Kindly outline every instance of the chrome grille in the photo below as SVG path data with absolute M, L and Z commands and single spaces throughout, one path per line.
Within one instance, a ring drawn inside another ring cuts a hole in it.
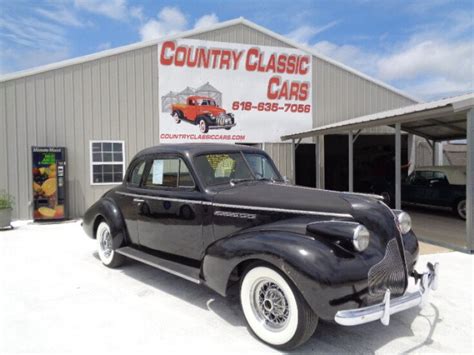
M 370 269 L 368 275 L 368 286 L 370 295 L 374 296 L 383 295 L 388 288 L 393 295 L 401 295 L 405 292 L 406 277 L 403 259 L 402 259 L 396 239 L 393 239 L 388 242 L 384 258 Z

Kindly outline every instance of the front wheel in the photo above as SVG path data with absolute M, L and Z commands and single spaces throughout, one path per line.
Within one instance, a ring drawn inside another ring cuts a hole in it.
M 252 332 L 262 341 L 280 350 L 290 350 L 306 342 L 314 332 L 317 326 L 318 318 L 310 308 L 296 287 L 281 274 L 270 267 L 260 265 L 249 268 L 241 280 L 240 296 L 243 313 Z
M 466 220 L 466 201 L 465 199 L 461 199 L 463 200 L 459 200 L 455 205 L 454 208 L 453 208 L 458 217 L 464 220 Z
M 122 255 L 116 253 L 113 247 L 111 230 L 108 224 L 104 220 L 99 225 L 96 232 L 96 238 L 99 257 L 103 264 L 108 267 L 112 268 L 120 266 L 123 262 L 124 258 Z
M 206 123 L 205 119 L 200 119 L 199 124 L 199 128 L 201 133 L 208 133 L 208 129 L 209 130 L 207 122 Z

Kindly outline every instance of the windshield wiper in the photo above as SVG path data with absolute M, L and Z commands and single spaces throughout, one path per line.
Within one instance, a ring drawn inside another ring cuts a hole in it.
M 255 179 L 253 178 L 240 178 L 238 179 L 230 179 L 230 181 L 229 181 L 231 185 L 234 185 L 238 183 L 251 181 L 255 181 Z
M 274 178 L 260 177 L 262 178 L 257 178 L 258 181 L 267 181 L 272 182 L 272 183 L 276 181 Z

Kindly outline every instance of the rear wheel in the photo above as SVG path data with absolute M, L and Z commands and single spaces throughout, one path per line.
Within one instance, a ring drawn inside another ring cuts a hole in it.
M 314 332 L 318 322 L 318 318 L 310 308 L 296 287 L 279 272 L 269 267 L 262 265 L 255 265 L 247 270 L 241 281 L 240 296 L 243 313 L 252 332 L 262 341 L 280 350 L 290 350 L 306 342 Z
M 107 222 L 103 221 L 99 224 L 96 232 L 96 236 L 97 246 L 98 252 L 100 259 L 105 266 L 113 268 L 119 266 L 123 263 L 124 259 L 123 255 L 117 254 L 113 247 L 111 230 Z
M 175 120 L 175 121 L 178 125 L 181 121 L 181 114 L 180 116 L 179 111 L 177 111 L 173 112 L 173 115 L 172 115 Z
M 466 200 L 464 199 L 462 199 L 458 201 L 457 202 L 453 208 L 454 211 L 458 217 L 464 220 L 466 220 Z

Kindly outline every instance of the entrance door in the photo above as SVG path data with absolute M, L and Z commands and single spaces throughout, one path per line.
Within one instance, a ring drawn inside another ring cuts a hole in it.
M 297 185 L 311 187 L 316 187 L 316 161 L 315 144 L 305 144 L 301 143 L 297 148 L 295 154 L 295 184 Z
M 143 186 L 144 192 L 139 210 L 138 226 L 139 234 L 139 241 L 141 246 L 154 250 L 198 260 L 202 254 L 202 226 L 203 216 L 202 193 L 197 190 L 194 180 L 184 160 L 177 156 L 155 156 L 151 162 Z
M 140 199 L 132 196 L 136 194 L 141 195 L 143 192 L 140 186 L 145 170 L 146 162 L 143 158 L 132 163 L 133 164 L 130 175 L 126 177 L 126 181 L 123 187 L 118 190 L 118 197 L 117 202 L 123 215 L 129 236 L 132 244 L 138 244 L 138 211 L 140 207 Z

